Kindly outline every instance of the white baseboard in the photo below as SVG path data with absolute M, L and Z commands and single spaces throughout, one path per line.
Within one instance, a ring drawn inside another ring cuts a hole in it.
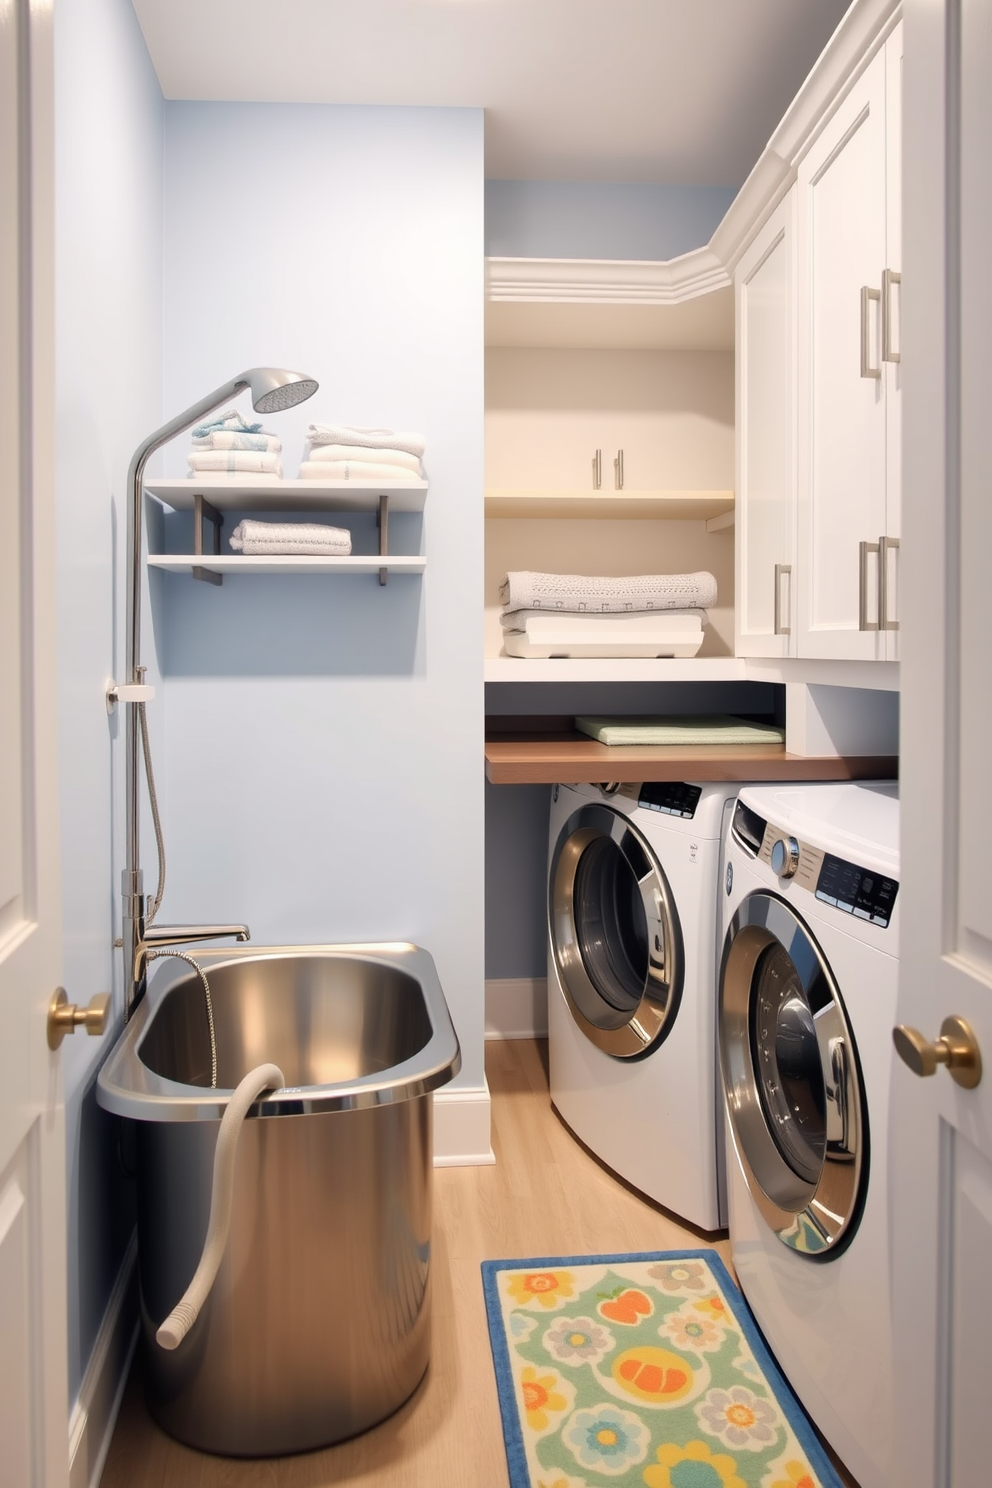
M 491 1144 L 490 1120 L 491 1102 L 488 1084 L 478 1088 L 438 1090 L 434 1096 L 434 1167 L 494 1164 L 495 1158 Z
M 485 1036 L 487 1040 L 500 1039 L 542 1038 L 547 1036 L 547 978 L 488 979 L 485 984 Z
M 98 1488 L 111 1442 L 138 1335 L 136 1288 L 137 1231 L 130 1240 L 69 1420 L 69 1488 Z

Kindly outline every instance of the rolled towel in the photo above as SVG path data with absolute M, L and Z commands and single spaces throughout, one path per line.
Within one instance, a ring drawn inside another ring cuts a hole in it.
M 325 556 L 347 556 L 351 551 L 351 536 L 348 530 L 321 523 L 276 523 L 243 519 L 234 530 L 229 539 L 231 548 L 246 555 L 305 554 Z
M 302 463 L 299 470 L 299 478 L 325 481 L 330 483 L 349 482 L 358 485 L 418 486 L 421 479 L 405 467 L 378 462 L 360 461 L 322 461 L 310 460 Z
M 243 472 L 269 473 L 280 478 L 283 473 L 278 453 L 241 450 L 204 450 L 193 451 L 187 458 L 190 469 L 193 473 L 212 472 L 228 473 Z
M 705 571 L 688 574 L 637 575 L 615 578 L 522 571 L 506 573 L 500 585 L 499 595 L 504 611 L 527 609 L 609 613 L 710 607 L 717 603 L 717 585 L 713 575 Z
M 339 444 L 318 445 L 309 452 L 308 461 L 316 463 L 321 462 L 348 461 L 358 464 L 362 462 L 395 465 L 409 471 L 422 479 L 422 468 L 420 458 L 400 450 L 388 449 L 376 450 Z
M 384 428 L 366 428 L 333 424 L 320 424 L 314 423 L 309 425 L 308 436 L 311 446 L 330 444 L 343 444 L 382 450 L 388 449 L 399 450 L 422 458 L 425 448 L 425 440 L 422 435 L 412 432 L 399 432 Z
M 261 433 L 244 433 L 226 430 L 216 430 L 205 436 L 193 439 L 194 450 L 216 449 L 223 450 L 245 450 L 263 452 L 279 452 L 282 448 L 282 442 L 277 436 Z
M 227 430 L 246 433 L 257 433 L 262 432 L 262 423 L 245 421 L 236 408 L 232 408 L 217 414 L 193 428 L 192 434 L 195 439 L 202 438 L 216 430 Z
M 708 612 L 703 608 L 691 607 L 666 610 L 640 610 L 617 613 L 558 611 L 543 609 L 527 609 L 501 612 L 500 620 L 504 632 L 522 632 L 528 629 L 528 622 L 540 621 L 545 625 L 553 625 L 579 635 L 584 628 L 604 629 L 619 634 L 635 630 L 661 635 L 684 628 L 683 622 L 688 621 L 701 628 L 709 624 Z

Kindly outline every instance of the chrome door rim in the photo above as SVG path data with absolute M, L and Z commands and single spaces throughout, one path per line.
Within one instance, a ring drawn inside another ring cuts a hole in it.
M 560 984 L 573 1019 L 588 1039 L 604 1052 L 619 1058 L 633 1058 L 653 1050 L 669 1033 L 678 1009 L 683 983 L 683 948 L 679 924 L 667 878 L 647 840 L 624 813 L 597 804 L 583 806 L 571 815 L 559 834 L 549 874 L 549 913 L 550 941 Z M 574 893 L 579 862 L 586 847 L 599 838 L 610 838 L 625 858 L 638 884 L 648 932 L 648 969 L 638 1007 L 628 1013 L 610 1007 L 592 981 L 585 966 L 575 924 Z M 639 854 L 649 867 L 647 873 L 638 872 L 644 862 L 631 861 Z
M 719 1002 L 720 1060 L 732 1139 L 748 1188 L 763 1218 L 784 1244 L 810 1257 L 824 1259 L 837 1255 L 852 1238 L 860 1218 L 868 1174 L 868 1132 L 859 1061 L 839 990 L 819 945 L 792 906 L 775 894 L 758 891 L 741 903 L 728 929 L 721 965 Z M 770 1130 L 755 1066 L 751 1035 L 751 1009 L 755 974 L 763 951 L 777 943 L 789 954 L 807 997 L 819 1008 L 813 1018 L 824 1081 L 827 1113 L 825 1153 L 817 1182 L 805 1181 L 786 1160 Z

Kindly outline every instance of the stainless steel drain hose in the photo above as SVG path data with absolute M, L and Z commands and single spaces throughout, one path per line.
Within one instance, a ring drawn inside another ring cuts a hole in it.
M 182 960 L 194 968 L 199 976 L 203 987 L 208 1027 L 211 1061 L 211 1088 L 217 1088 L 217 1050 L 211 993 L 207 976 L 204 970 L 192 956 L 182 951 L 169 949 L 153 949 L 148 951 L 147 956 L 148 961 L 159 958 L 169 957 Z

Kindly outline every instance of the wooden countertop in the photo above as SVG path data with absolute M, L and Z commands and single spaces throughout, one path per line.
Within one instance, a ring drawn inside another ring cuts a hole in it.
M 845 756 L 809 757 L 788 753 L 783 745 L 695 746 L 604 746 L 556 720 L 518 719 L 491 717 L 486 719 L 486 776 L 492 784 L 532 784 L 665 781 L 724 782 L 818 781 L 898 778 L 898 759 L 894 756 Z M 541 727 L 542 722 L 559 726 Z

